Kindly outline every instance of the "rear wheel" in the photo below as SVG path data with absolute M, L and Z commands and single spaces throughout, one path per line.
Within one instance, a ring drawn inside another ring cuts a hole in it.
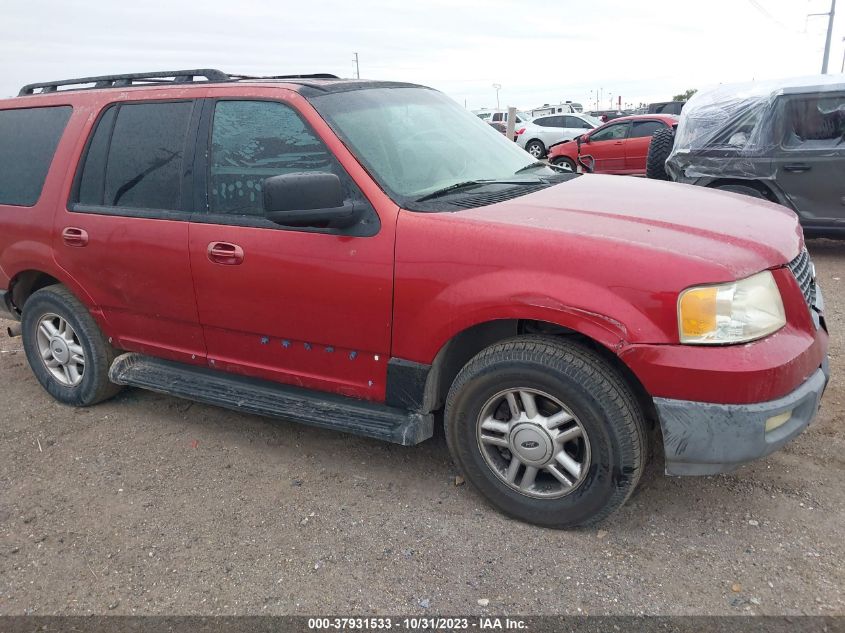
M 598 522 L 621 506 L 632 493 L 641 475 L 647 451 L 642 411 L 627 384 L 614 368 L 585 348 L 549 336 L 516 339 L 489 347 L 470 361 L 458 375 L 448 395 L 445 420 L 447 441 L 454 460 L 463 474 L 495 506 L 512 517 L 547 527 L 564 528 Z
M 110 398 L 121 389 L 108 380 L 108 371 L 116 355 L 86 308 L 63 286 L 56 285 L 44 288 L 31 295 L 24 305 L 22 316 L 22 333 L 24 348 L 31 369 L 43 387 L 58 401 L 75 406 L 88 406 Z
M 535 158 L 539 159 L 546 155 L 546 150 L 544 144 L 540 141 L 535 139 L 528 142 L 525 147 L 526 151 L 530 154 Z
M 576 172 L 576 166 L 574 162 L 570 159 L 565 157 L 559 157 L 552 160 L 552 164 L 561 168 L 567 171 Z
M 652 179 L 669 180 L 669 176 L 666 170 L 665 165 L 666 161 L 670 154 L 673 147 L 675 134 L 673 130 L 667 127 L 664 127 L 657 130 L 653 135 L 650 142 L 648 151 L 646 167 L 646 176 Z

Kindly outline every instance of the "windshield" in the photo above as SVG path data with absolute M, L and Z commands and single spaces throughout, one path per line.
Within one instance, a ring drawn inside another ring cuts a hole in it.
M 542 165 L 528 169 L 536 160 L 488 124 L 443 94 L 431 89 L 416 87 L 366 89 L 321 95 L 308 99 L 381 187 L 401 206 L 411 209 L 410 203 L 442 189 L 470 181 L 509 181 L 553 174 L 552 170 Z
M 597 127 L 604 123 L 598 118 L 590 115 L 580 115 L 581 118 L 586 121 Z

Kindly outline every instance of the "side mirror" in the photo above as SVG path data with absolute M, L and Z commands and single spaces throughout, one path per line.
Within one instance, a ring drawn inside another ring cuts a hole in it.
M 279 175 L 266 178 L 262 184 L 265 215 L 271 221 L 284 226 L 321 226 L 328 225 L 338 228 L 349 227 L 358 221 L 358 212 L 352 203 L 345 204 L 342 183 L 337 175 L 325 172 L 306 172 Z
M 589 134 L 583 134 L 580 139 L 581 142 L 584 143 L 589 143 L 590 141 L 590 139 Z

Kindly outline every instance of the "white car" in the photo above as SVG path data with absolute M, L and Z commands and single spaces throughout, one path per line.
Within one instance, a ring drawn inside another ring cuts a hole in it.
M 508 110 L 489 110 L 485 109 L 473 111 L 473 113 L 486 122 L 491 123 L 499 123 L 497 122 L 507 123 L 508 117 Z M 526 124 L 530 121 L 530 117 L 523 112 L 517 111 L 515 121 L 516 129 Z
M 550 146 L 559 142 L 568 141 L 601 125 L 601 121 L 588 115 L 578 114 L 558 114 L 538 117 L 533 119 L 523 127 L 517 129 L 517 143 L 534 157 L 539 159 L 545 156 Z

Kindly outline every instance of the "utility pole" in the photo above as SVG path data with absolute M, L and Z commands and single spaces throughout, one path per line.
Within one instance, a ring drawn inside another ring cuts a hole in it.
M 359 64 L 359 57 L 357 52 L 353 52 L 354 56 L 353 60 L 355 64 L 356 79 L 360 79 Z
M 828 24 L 821 74 L 827 74 L 832 32 L 835 10 L 836 0 L 831 0 L 831 4 L 830 11 L 826 13 L 820 13 L 808 14 L 807 17 L 822 16 L 828 16 Z
M 845 74 L 845 50 L 843 50 L 843 59 L 841 69 L 841 73 Z M 845 44 L 845 37 L 843 37 L 842 41 L 844 46 Z

